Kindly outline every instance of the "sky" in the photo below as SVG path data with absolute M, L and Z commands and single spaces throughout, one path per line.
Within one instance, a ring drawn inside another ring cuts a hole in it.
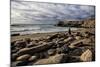
M 11 1 L 11 24 L 56 24 L 54 23 L 60 20 L 70 20 L 74 19 L 76 20 L 85 19 L 90 17 L 94 17 L 95 15 L 95 8 L 94 6 L 86 5 L 81 5 L 67 4 L 51 3 L 36 2 L 32 1 L 34 2 L 30 1 Z

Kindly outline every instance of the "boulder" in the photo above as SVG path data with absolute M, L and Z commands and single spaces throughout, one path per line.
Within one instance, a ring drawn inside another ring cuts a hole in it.
M 35 64 L 34 62 L 35 65 L 40 64 L 52 64 L 63 63 L 67 61 L 67 57 L 69 57 L 65 54 L 57 54 L 53 56 L 50 56 L 49 58 L 38 60 Z
M 78 47 L 83 44 L 83 40 L 80 40 L 72 42 L 69 46 L 70 48 L 74 48 Z
M 67 43 L 68 43 L 68 42 L 73 40 L 75 38 L 71 37 L 69 37 L 63 41 Z
M 28 60 L 31 56 L 28 54 L 23 55 L 16 58 L 18 59 L 15 60 L 20 61 L 24 61 Z
M 92 54 L 91 50 L 87 49 L 85 52 L 84 51 L 80 57 L 80 60 L 85 62 L 89 62 L 92 61 Z
M 45 50 L 49 48 L 54 44 L 51 43 L 45 43 L 43 44 L 29 48 L 24 48 L 18 51 L 17 53 L 19 56 L 25 54 L 31 54 L 42 51 L 43 50 Z

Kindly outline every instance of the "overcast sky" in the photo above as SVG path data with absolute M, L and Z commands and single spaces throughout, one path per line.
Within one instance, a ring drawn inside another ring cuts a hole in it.
M 23 24 L 28 24 L 33 23 L 31 24 L 45 23 L 43 24 L 48 23 L 54 23 L 55 21 L 69 19 L 67 20 L 72 19 L 84 19 L 92 16 L 92 18 L 95 14 L 94 10 L 95 10 L 94 6 L 84 5 L 77 5 L 61 4 L 55 3 L 57 4 L 53 3 L 46 3 L 34 2 L 30 1 L 32 2 L 27 1 L 29 2 L 21 1 L 11 1 L 11 24 L 17 24 L 21 23 L 19 24 L 25 23 Z

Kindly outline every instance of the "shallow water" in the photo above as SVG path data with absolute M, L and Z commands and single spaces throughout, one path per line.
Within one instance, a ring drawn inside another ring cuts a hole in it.
M 17 34 L 18 33 L 23 34 L 27 34 L 40 33 L 54 32 L 67 31 L 68 31 L 69 27 L 58 27 L 53 25 L 55 24 L 18 24 L 16 25 L 11 25 L 11 34 Z M 71 28 L 71 30 L 77 30 L 77 28 Z

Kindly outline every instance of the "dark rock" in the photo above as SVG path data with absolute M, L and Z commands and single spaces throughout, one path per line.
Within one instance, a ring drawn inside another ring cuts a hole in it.
M 15 61 L 17 62 L 13 62 L 11 66 L 13 67 L 20 66 L 24 66 L 28 65 L 29 62 L 27 61 Z
M 21 34 L 17 33 L 15 34 L 11 34 L 11 36 L 19 36 Z
M 16 53 L 15 53 L 11 55 L 11 60 L 14 61 L 15 61 L 17 57 L 18 57 Z
M 49 49 L 48 51 L 48 55 L 54 55 L 56 53 L 56 49 Z
M 26 42 L 24 41 L 16 41 L 15 46 L 21 48 L 25 48 L 26 46 Z
M 62 51 L 62 53 L 68 53 L 69 49 L 70 48 L 66 45 L 65 45 L 61 47 Z

